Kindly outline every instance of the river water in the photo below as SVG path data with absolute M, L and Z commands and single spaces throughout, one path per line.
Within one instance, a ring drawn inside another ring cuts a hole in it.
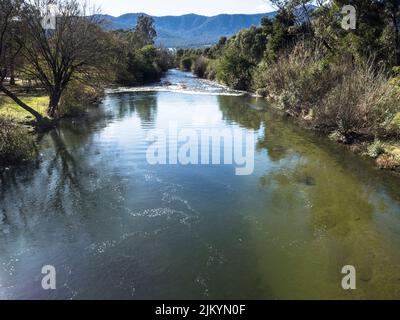
M 1 172 L 0 199 L 0 298 L 48 299 L 288 299 L 327 299 L 400 298 L 400 179 L 375 169 L 371 161 L 355 156 L 343 148 L 313 133 L 299 129 L 292 122 L 271 111 L 263 100 L 245 96 L 172 69 L 160 84 L 143 88 L 123 88 L 110 90 L 100 107 L 90 111 L 88 117 L 62 123 L 61 127 L 45 135 L 40 142 L 40 157 L 36 164 Z M 172 122 L 180 129 L 212 128 L 234 130 L 254 135 L 254 173 L 241 176 L 235 174 L 235 165 L 151 165 L 145 156 L 150 144 L 145 138 L 154 130 L 165 131 Z M 341 270 L 346 264 L 356 267 L 356 290 L 343 291 Z M 43 290 L 41 269 L 46 265 L 55 266 L 57 290 Z

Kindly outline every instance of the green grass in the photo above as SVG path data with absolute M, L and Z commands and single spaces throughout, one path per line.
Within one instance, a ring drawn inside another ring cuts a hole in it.
M 11 117 L 17 121 L 22 122 L 32 120 L 35 118 L 28 112 L 23 109 L 19 106 L 13 101 L 9 98 L 4 96 L 0 96 L 0 116 L 5 117 Z M 20 98 L 21 100 L 44 116 L 46 115 L 46 112 L 49 101 L 49 96 L 33 95 L 25 95 Z
M 387 153 L 391 155 L 400 162 L 400 143 L 398 142 L 390 142 L 386 144 L 386 148 L 385 149 Z

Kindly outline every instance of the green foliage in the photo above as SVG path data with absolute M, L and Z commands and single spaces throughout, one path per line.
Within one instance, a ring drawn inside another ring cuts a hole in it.
M 138 85 L 155 81 L 160 78 L 162 73 L 161 68 L 155 63 L 156 57 L 156 48 L 150 45 L 134 51 L 128 53 L 126 69 L 121 70 L 119 74 L 117 79 L 118 83 L 125 85 L 130 86 Z
M 159 49 L 154 46 L 154 41 L 157 35 L 155 30 L 153 17 L 145 16 L 139 16 L 135 29 L 127 30 L 118 30 L 113 32 L 115 42 L 114 46 L 117 58 L 115 62 L 116 70 L 116 82 L 121 85 L 132 86 L 140 85 L 152 82 L 157 81 L 161 78 L 162 74 L 174 65 L 174 59 L 170 51 L 163 49 Z
M 35 147 L 35 142 L 33 138 L 29 132 L 26 128 L 20 125 L 15 123 L 12 119 L 0 117 L 0 166 L 4 166 L 16 164 L 22 161 L 31 159 L 34 155 L 36 150 Z
M 88 107 L 94 104 L 100 100 L 103 95 L 103 90 L 101 86 L 95 86 L 95 83 L 88 85 L 75 80 L 71 82 L 67 89 L 64 92 L 61 98 L 60 105 L 58 109 L 57 117 L 75 116 L 80 114 L 86 111 Z
M 267 25 L 268 29 L 272 27 L 271 35 L 269 39 L 265 56 L 268 62 L 272 61 L 282 52 L 293 43 L 294 39 L 295 39 L 294 34 L 296 33 L 295 22 L 295 16 L 292 10 L 284 8 L 279 11 L 276 17 L 273 21 L 272 26 Z
M 385 147 L 383 143 L 381 141 L 377 140 L 374 143 L 369 146 L 367 151 L 367 155 L 373 158 L 377 158 L 381 155 L 385 153 Z
M 194 58 L 189 56 L 185 56 L 181 59 L 180 64 L 180 68 L 184 71 L 190 71 L 192 68 L 193 60 Z
M 225 49 L 224 53 L 219 62 L 217 69 L 217 79 L 227 85 L 233 88 L 239 90 L 247 90 L 250 86 L 252 77 L 251 72 L 254 65 L 244 56 L 240 52 L 236 47 L 232 45 Z
M 148 16 L 140 15 L 137 20 L 137 24 L 133 32 L 133 39 L 131 40 L 135 41 L 135 47 L 137 48 L 141 48 L 150 45 L 154 45 L 157 34 L 154 24 L 154 20 L 152 17 Z
M 205 74 L 205 78 L 209 79 L 210 80 L 216 80 L 217 76 L 218 60 L 209 60 L 208 62 L 207 69 Z
M 393 117 L 391 121 L 390 122 L 389 127 L 388 129 L 393 132 L 394 135 L 400 136 L 400 112 L 397 112 Z
M 229 39 L 222 37 L 216 45 L 205 49 L 181 49 L 177 51 L 177 63 L 182 70 L 188 71 L 192 71 L 200 77 L 205 77 L 212 80 L 217 79 L 222 82 L 233 88 L 243 90 L 249 90 L 251 83 L 253 67 L 257 65 L 263 58 L 268 41 L 268 37 L 271 30 L 268 25 L 261 27 L 253 27 L 241 31 L 236 35 Z
M 201 78 L 204 78 L 206 74 L 208 66 L 209 61 L 210 60 L 203 56 L 200 56 L 196 58 L 192 65 L 192 72 L 197 76 Z

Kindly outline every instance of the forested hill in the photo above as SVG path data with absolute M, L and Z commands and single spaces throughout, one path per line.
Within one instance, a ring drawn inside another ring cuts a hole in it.
M 262 17 L 266 16 L 273 17 L 275 12 L 263 14 L 223 14 L 210 17 L 193 14 L 178 16 L 171 16 L 153 17 L 158 35 L 157 40 L 157 44 L 167 47 L 198 47 L 215 44 L 221 36 L 225 36 L 229 37 L 241 30 L 253 26 L 259 26 Z M 105 17 L 107 28 L 112 30 L 119 29 L 128 29 L 132 28 L 136 25 L 137 17 L 144 13 L 132 13 L 116 17 L 106 15 Z

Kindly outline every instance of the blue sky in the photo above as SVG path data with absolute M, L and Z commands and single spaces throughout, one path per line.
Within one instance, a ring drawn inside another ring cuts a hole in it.
M 268 0 L 184 0 L 90 0 L 90 3 L 101 8 L 102 13 L 108 14 L 116 16 L 126 13 L 143 12 L 152 15 L 160 16 L 161 15 L 178 15 L 190 13 L 200 14 L 210 16 L 222 13 L 263 13 L 272 11 L 273 9 Z

